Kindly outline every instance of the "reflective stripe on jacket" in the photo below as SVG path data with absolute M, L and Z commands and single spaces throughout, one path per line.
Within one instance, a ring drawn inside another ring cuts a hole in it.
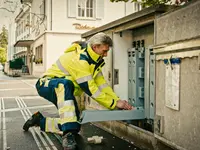
M 74 94 L 76 95 L 80 95 L 83 91 L 99 103 L 105 107 L 109 109 L 114 109 L 116 105 L 116 101 L 119 100 L 119 99 L 112 89 L 106 82 L 101 71 L 103 66 L 105 65 L 105 63 L 101 56 L 94 52 L 89 45 L 83 44 L 84 45 L 73 44 L 72 46 L 67 49 L 63 55 L 59 58 L 55 64 L 44 73 L 44 76 L 52 77 L 56 77 L 60 78 L 61 77 L 66 78 L 72 81 L 74 84 L 75 89 Z

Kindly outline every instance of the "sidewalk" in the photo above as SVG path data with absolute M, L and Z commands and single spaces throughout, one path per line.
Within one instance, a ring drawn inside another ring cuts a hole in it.
M 21 74 L 20 77 L 16 77 L 16 79 L 38 79 L 40 77 L 36 77 L 32 75 L 25 75 Z
M 19 75 L 21 76 L 11 76 L 7 74 L 3 73 L 5 72 L 0 71 L 0 79 L 3 80 L 9 79 L 7 80 L 12 79 L 12 80 L 15 79 L 13 80 L 24 79 L 37 79 L 40 77 L 36 77 L 32 75 L 22 74 Z

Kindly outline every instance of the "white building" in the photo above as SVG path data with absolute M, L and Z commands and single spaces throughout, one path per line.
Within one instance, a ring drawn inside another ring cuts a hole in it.
M 112 3 L 108 0 L 59 0 L 55 1 L 51 0 L 22 0 L 22 3 L 24 6 L 22 10 L 15 19 L 16 25 L 16 33 L 15 52 L 14 57 L 23 57 L 25 62 L 29 69 L 29 73 L 35 76 L 39 76 L 56 61 L 56 60 L 73 41 L 81 40 L 81 34 L 95 28 L 130 14 L 141 9 L 141 6 L 137 3 L 123 3 L 125 2 Z
M 8 43 L 7 57 L 7 61 L 14 59 L 13 58 L 14 52 L 14 48 L 13 46 L 15 43 L 14 44 L 15 40 L 15 25 L 13 20 L 9 25 L 8 28 L 8 41 L 9 45 Z

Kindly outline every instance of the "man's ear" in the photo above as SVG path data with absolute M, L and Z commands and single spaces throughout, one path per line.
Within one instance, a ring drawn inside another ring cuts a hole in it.
M 96 51 L 97 45 L 93 45 L 92 48 L 95 52 L 95 49 Z

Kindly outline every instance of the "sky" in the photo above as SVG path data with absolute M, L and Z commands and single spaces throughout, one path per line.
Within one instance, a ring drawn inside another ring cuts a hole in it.
M 11 19 L 13 19 L 13 13 L 7 11 L 3 9 L 0 9 L 0 30 L 4 24 L 8 29 L 8 26 Z M 10 10 L 15 10 L 15 6 L 16 6 L 20 4 L 20 0 L 0 0 L 0 8 L 6 8 Z

